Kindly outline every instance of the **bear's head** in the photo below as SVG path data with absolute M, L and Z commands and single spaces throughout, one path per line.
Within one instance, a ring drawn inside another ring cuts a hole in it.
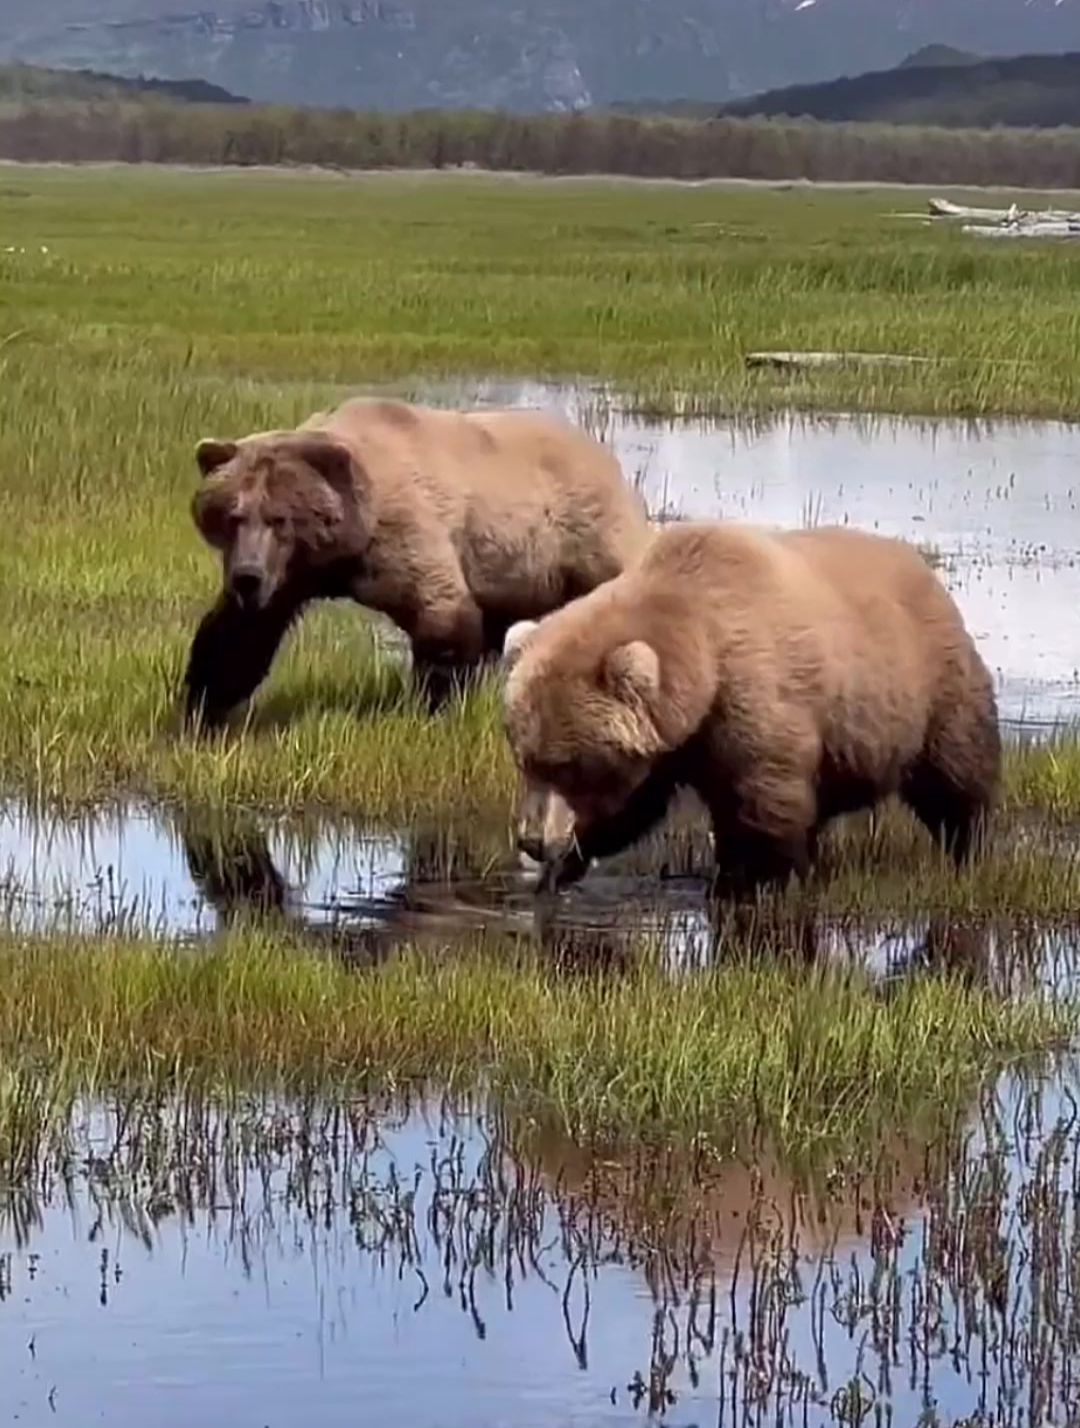
M 504 643 L 504 723 L 511 750 L 525 786 L 518 821 L 518 848 L 548 869 L 571 859 L 575 849 L 597 826 L 617 820 L 665 750 L 657 719 L 660 694 L 660 659 L 653 646 L 641 640 L 605 643 L 601 623 L 566 622 L 566 628 L 557 627 L 555 615 L 541 622 L 521 621 L 509 628 Z
M 196 459 L 205 482 L 192 500 L 192 517 L 204 540 L 222 553 L 224 590 L 241 608 L 263 610 L 288 583 L 297 583 L 339 555 L 358 531 L 361 472 L 347 447 L 324 433 L 297 431 L 256 436 L 237 441 L 202 439 L 196 449 Z

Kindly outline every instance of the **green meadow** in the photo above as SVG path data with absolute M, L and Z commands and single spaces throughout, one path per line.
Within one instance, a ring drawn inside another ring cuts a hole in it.
M 218 569 L 189 520 L 197 439 L 290 423 L 358 388 L 387 383 L 418 393 L 427 381 L 493 375 L 604 382 L 649 411 L 760 415 L 781 406 L 967 414 L 1062 415 L 1080 405 L 1080 254 L 1067 247 L 980 245 L 889 217 L 916 200 L 893 192 L 791 192 L 446 176 L 323 176 L 14 168 L 0 169 L 0 216 L 12 253 L 0 253 L 0 569 L 2 693 L 0 773 L 5 792 L 47 802 L 87 803 L 126 796 L 335 808 L 406 820 L 418 807 L 442 811 L 504 803 L 513 785 L 490 697 L 437 725 L 418 720 L 384 633 L 351 609 L 323 609 L 296 633 L 253 709 L 248 736 L 198 750 L 172 736 L 173 698 L 195 622 L 213 598 Z M 890 350 L 943 358 L 941 366 L 830 372 L 792 380 L 745 370 L 744 353 L 758 348 Z M 1009 786 L 1019 806 L 1046 803 L 1067 814 L 1080 807 L 1080 774 L 1070 745 L 1014 760 Z
M 595 384 L 658 419 L 683 415 L 765 418 L 781 409 L 1053 418 L 1080 409 L 1080 248 L 977 243 L 894 216 L 924 202 L 909 194 L 419 175 L 344 175 L 0 168 L 0 794 L 38 809 L 81 812 L 134 799 L 225 815 L 239 807 L 408 827 L 418 818 L 477 823 L 507 852 L 514 781 L 490 685 L 436 721 L 419 712 L 386 629 L 351 607 L 319 610 L 294 633 L 253 706 L 218 738 L 197 744 L 176 729 L 176 692 L 194 625 L 217 591 L 218 569 L 190 523 L 197 439 L 289 424 L 355 390 L 383 384 L 413 396 L 440 379 L 529 378 Z M 75 1100 L 138 1087 L 381 1088 L 428 1082 L 497 1095 L 509 1107 L 610 1136 L 707 1137 L 721 1149 L 752 1119 L 794 1154 L 816 1140 L 840 1147 L 928 1107 L 955 1108 L 989 1067 L 1059 1044 L 1072 1032 L 1070 1007 L 1032 997 L 1010 1001 L 946 976 L 882 1003 L 865 981 L 760 963 L 690 975 L 676 988 L 647 956 L 629 979 L 557 981 L 530 960 L 476 948 L 446 961 L 411 950 L 379 968 L 349 972 L 272 930 L 229 933 L 201 955 L 165 942 L 0 938 L 0 1173 L 17 1179 L 43 1136 L 63 1129 Z M 963 916 L 1071 919 L 1080 895 L 1071 831 L 1080 812 L 1080 742 L 1069 729 L 1044 744 L 1009 746 L 1003 815 L 988 862 L 956 879 L 896 816 L 836 837 L 814 906 L 837 914 L 920 913 L 927 905 Z M 791 378 L 746 369 L 745 354 L 758 349 L 890 351 L 934 359 L 913 367 L 844 368 Z

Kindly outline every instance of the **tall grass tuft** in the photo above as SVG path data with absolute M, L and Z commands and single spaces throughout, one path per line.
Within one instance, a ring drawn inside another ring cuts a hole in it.
M 31 1160 L 35 1143 L 53 1125 L 59 1094 L 25 1078 L 24 1068 L 61 1067 L 68 1096 L 159 1095 L 180 1091 L 350 1096 L 438 1086 L 456 1093 L 491 1093 L 513 1113 L 555 1121 L 572 1136 L 707 1145 L 724 1155 L 764 1134 L 786 1154 L 803 1155 L 818 1146 L 840 1154 L 893 1127 L 952 1113 L 991 1065 L 1060 1045 L 1076 1026 L 1072 1008 L 1049 997 L 1007 1001 L 955 976 L 913 977 L 884 991 L 853 970 L 802 966 L 783 958 L 741 959 L 673 981 L 646 947 L 621 976 L 560 969 L 505 942 L 481 941 L 457 951 L 406 949 L 376 970 L 358 974 L 332 960 L 305 955 L 284 934 L 239 929 L 208 950 L 144 943 L 55 940 L 30 950 L 9 944 L 0 958 L 0 1038 L 7 1066 L 0 1143 L 13 1170 Z

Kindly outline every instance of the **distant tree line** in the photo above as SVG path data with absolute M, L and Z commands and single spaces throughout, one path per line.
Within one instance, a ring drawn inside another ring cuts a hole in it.
M 88 101 L 138 99 L 145 95 L 159 95 L 171 100 L 190 103 L 247 104 L 248 100 L 221 87 L 200 79 L 167 80 L 148 77 L 126 78 L 89 69 L 65 70 L 16 63 L 0 66 L 0 100 L 65 100 Z
M 346 169 L 479 167 L 485 169 L 567 174 L 602 173 L 643 177 L 789 179 L 1048 188 L 1080 186 L 1080 129 L 987 131 L 733 118 L 693 120 L 606 114 L 516 116 L 485 111 L 374 113 L 180 103 L 151 97 L 140 101 L 23 100 L 0 103 L 0 158 L 23 161 L 113 161 L 195 165 L 311 165 Z

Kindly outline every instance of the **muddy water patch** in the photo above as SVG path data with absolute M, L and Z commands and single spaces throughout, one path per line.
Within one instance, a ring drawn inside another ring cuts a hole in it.
M 1070 1260 L 1077 1237 L 1077 1068 L 1062 1064 L 1057 1079 L 1008 1073 L 972 1101 L 957 1132 L 934 1144 L 900 1132 L 856 1173 L 801 1183 L 765 1154 L 749 1162 L 685 1162 L 650 1152 L 593 1154 L 549 1130 L 433 1103 L 400 1109 L 282 1103 L 85 1106 L 73 1119 L 63 1157 L 43 1156 L 21 1195 L 4 1194 L 0 1231 L 0 1371 L 11 1410 L 24 1422 L 139 1424 L 357 1422 L 357 1404 L 376 1405 L 379 1422 L 486 1428 L 498 1425 L 632 1424 L 657 1416 L 670 1423 L 990 1422 L 1007 1425 L 1071 1421 L 1077 1341 Z

